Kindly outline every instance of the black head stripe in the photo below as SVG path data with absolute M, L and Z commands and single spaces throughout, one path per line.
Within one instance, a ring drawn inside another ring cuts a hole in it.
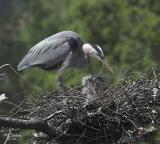
M 91 46 L 97 51 L 97 55 L 102 59 L 104 59 L 105 58 L 103 54 L 96 45 L 92 44 Z
M 99 53 L 97 54 L 102 54 L 102 53 L 96 45 L 92 44 L 91 46 Z
M 105 57 L 103 55 L 99 54 L 98 55 L 101 59 L 105 59 Z

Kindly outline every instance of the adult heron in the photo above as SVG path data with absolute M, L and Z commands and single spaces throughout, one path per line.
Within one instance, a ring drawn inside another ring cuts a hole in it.
M 108 63 L 105 57 L 101 48 L 97 45 L 86 43 L 84 43 L 78 34 L 72 31 L 63 31 L 58 33 L 57 33 L 43 40 L 31 48 L 28 52 L 22 59 L 18 66 L 18 70 L 21 70 L 33 67 L 37 67 L 41 68 L 45 70 L 58 70 L 58 80 L 61 80 L 61 75 L 65 69 L 70 67 L 73 68 L 82 68 L 88 64 L 90 59 L 90 57 L 94 57 L 101 61 L 112 73 L 113 71 L 111 67 Z

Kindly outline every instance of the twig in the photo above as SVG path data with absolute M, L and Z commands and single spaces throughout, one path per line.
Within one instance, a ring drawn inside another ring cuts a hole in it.
M 54 116 L 63 112 L 63 110 L 59 110 L 61 111 L 56 111 L 56 112 L 41 120 L 45 122 L 48 121 L 54 117 Z
M 6 139 L 4 143 L 4 144 L 8 144 L 7 143 L 10 137 L 11 133 L 11 129 L 10 129 Z

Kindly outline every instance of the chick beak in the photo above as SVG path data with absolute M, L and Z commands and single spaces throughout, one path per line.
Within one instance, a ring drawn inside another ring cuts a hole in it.
M 101 61 L 112 74 L 113 72 L 113 70 L 111 66 L 107 61 L 106 59 L 101 59 Z

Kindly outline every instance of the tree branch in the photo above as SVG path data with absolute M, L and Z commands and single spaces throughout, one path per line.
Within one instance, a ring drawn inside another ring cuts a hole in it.
M 57 129 L 54 127 L 49 125 L 49 124 L 39 120 L 34 119 L 28 120 L 19 119 L 15 118 L 4 117 L 0 117 L 0 127 L 7 127 L 14 128 L 29 129 L 35 130 L 41 132 L 42 132 L 47 135 L 51 137 L 52 138 L 54 138 L 62 134 L 61 133 L 58 129 Z

